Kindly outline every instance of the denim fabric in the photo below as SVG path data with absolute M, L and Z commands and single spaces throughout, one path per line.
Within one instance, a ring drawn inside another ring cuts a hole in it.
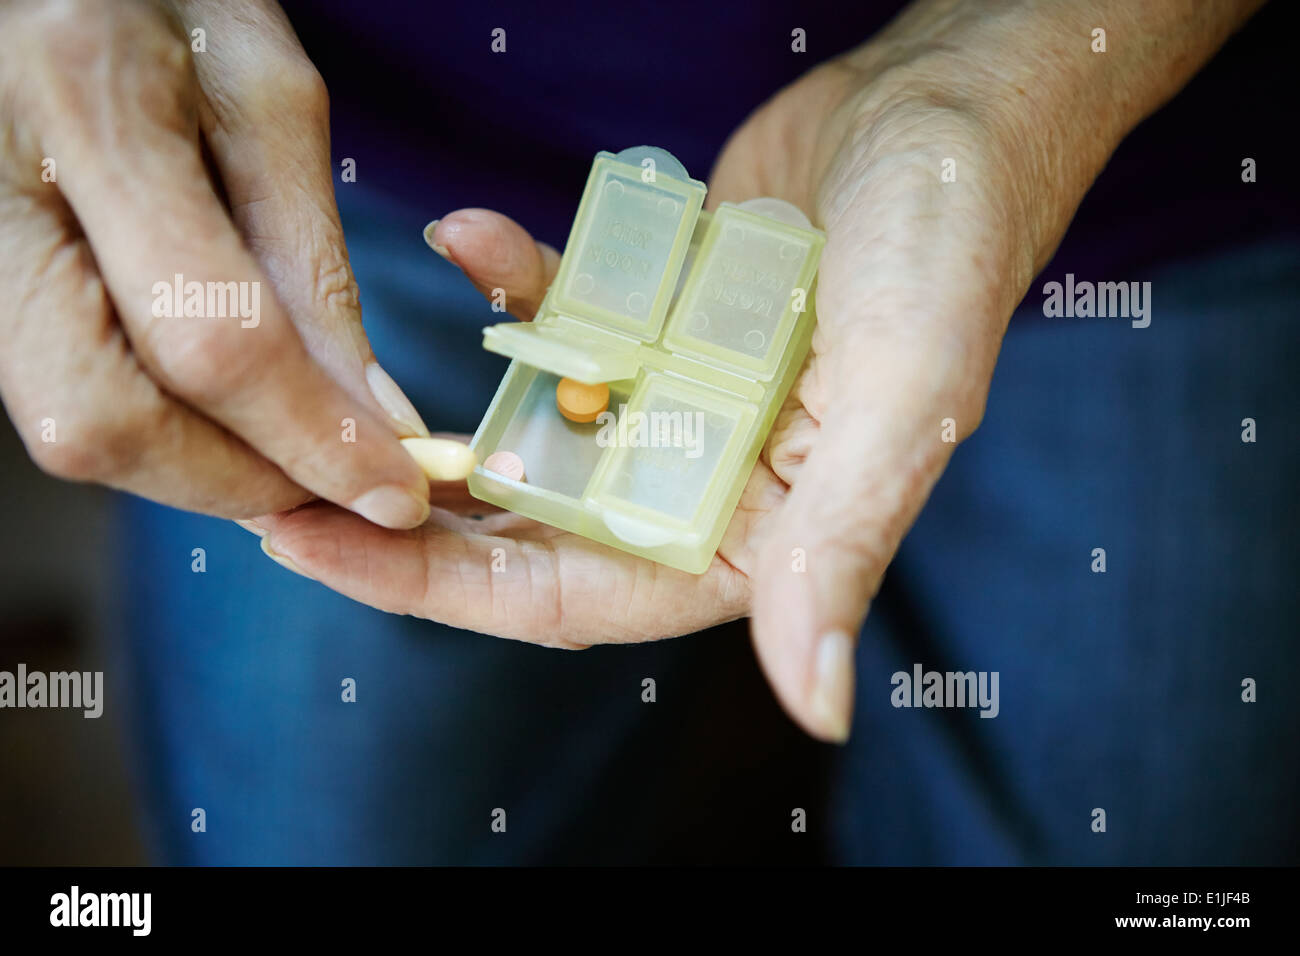
M 1178 863 L 1295 862 L 1297 841 L 1296 556 L 1297 246 L 1269 245 L 1155 275 L 1152 327 L 1133 330 L 1122 319 L 1016 320 L 1007 339 L 984 426 L 958 452 L 890 573 L 859 647 L 859 697 L 853 741 L 842 750 L 808 742 L 777 710 L 754 663 L 743 624 L 659 644 L 564 653 L 496 640 L 366 608 L 279 568 L 260 554 L 257 539 L 232 524 L 123 498 L 127 578 L 124 648 L 131 667 L 137 754 L 154 854 L 161 862 L 215 864 L 674 862 Z M 481 350 L 479 329 L 496 318 L 454 268 L 424 248 L 419 228 L 440 211 L 388 206 L 356 184 L 338 190 L 375 352 L 435 428 L 474 429 L 506 363 Z M 916 661 L 929 668 L 1000 671 L 1001 714 L 891 708 L 889 674 Z M 1240 702 L 1242 677 L 1259 681 L 1259 703 Z M 794 807 L 809 811 L 809 833 L 790 832 Z M 1259 442 L 1242 444 L 1239 422 L 1257 419 Z M 1092 548 L 1106 548 L 1107 573 L 1091 574 Z M 642 678 L 657 679 L 658 702 L 641 702 Z M 206 548 L 207 573 L 190 571 L 192 548 Z M 1107 833 L 1090 831 L 1092 808 L 1107 810 Z M 340 682 L 356 679 L 357 703 L 342 703 Z M 494 809 L 507 810 L 507 833 L 490 831 Z M 191 831 L 191 810 L 205 809 L 207 832 Z
M 1152 280 L 1152 323 L 1143 330 L 1117 318 L 1043 319 L 1041 281 L 1014 319 L 1000 358 L 983 426 L 958 451 L 895 561 L 859 646 L 859 696 L 853 738 L 837 769 L 834 802 L 835 859 L 863 863 L 1237 864 L 1296 863 L 1300 858 L 1300 704 L 1292 691 L 1300 666 L 1298 615 L 1300 449 L 1296 417 L 1300 404 L 1300 243 L 1281 241 L 1126 278 Z M 894 708 L 890 675 L 920 662 L 927 670 L 1000 672 L 1000 715 L 981 719 L 974 710 Z M 1243 678 L 1257 681 L 1257 703 L 1242 702 Z M 1257 442 L 1243 443 L 1241 421 L 1256 419 Z M 1093 573 L 1093 548 L 1105 548 L 1106 573 Z M 1106 832 L 1092 831 L 1094 808 L 1106 810 Z

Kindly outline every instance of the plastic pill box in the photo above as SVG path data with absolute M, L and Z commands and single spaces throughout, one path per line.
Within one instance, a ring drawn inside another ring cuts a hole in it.
M 814 284 L 824 237 L 794 205 L 772 198 L 722 205 L 712 214 L 701 210 L 707 189 L 662 148 L 638 147 L 595 159 L 555 278 L 534 321 L 496 324 L 484 330 L 484 348 L 513 359 L 471 443 L 480 463 L 499 450 L 520 456 L 527 472 L 519 481 L 478 466 L 468 479 L 475 498 L 690 573 L 707 570 L 781 405 L 807 353 L 814 321 Z M 557 409 L 556 390 L 562 378 L 609 388 L 609 407 L 592 422 L 573 422 Z

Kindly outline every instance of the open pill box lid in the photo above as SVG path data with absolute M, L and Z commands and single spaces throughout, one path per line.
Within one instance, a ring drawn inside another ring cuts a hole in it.
M 507 357 L 520 359 L 528 364 L 592 386 L 635 376 L 639 363 L 634 344 L 621 348 L 599 337 L 589 325 L 557 316 L 553 322 L 535 321 L 531 323 L 511 322 L 488 327 L 484 331 L 484 348 Z
M 631 378 L 639 364 L 634 352 L 637 345 L 658 340 L 706 193 L 705 184 L 690 178 L 679 162 L 666 151 L 652 147 L 636 147 L 615 155 L 605 151 L 596 154 L 559 269 L 534 323 L 505 323 L 484 329 L 484 348 L 589 384 Z

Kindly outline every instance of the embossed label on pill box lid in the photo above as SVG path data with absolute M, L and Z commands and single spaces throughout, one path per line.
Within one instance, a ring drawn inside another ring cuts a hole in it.
M 642 341 L 654 341 L 659 336 L 705 194 L 703 183 L 623 163 L 603 151 L 594 162 L 548 303 L 555 311 L 635 336 Z
M 817 230 L 798 228 L 725 203 L 716 211 L 669 321 L 663 344 L 674 352 L 739 369 L 762 382 L 771 378 L 779 365 L 800 310 L 806 309 L 825 236 Z

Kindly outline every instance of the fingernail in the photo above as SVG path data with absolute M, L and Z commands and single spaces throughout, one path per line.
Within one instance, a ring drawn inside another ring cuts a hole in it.
M 260 543 L 261 550 L 270 558 L 277 563 L 294 573 L 310 579 L 308 575 L 299 568 L 288 558 L 273 551 L 269 544 L 269 537 L 263 536 Z
M 451 481 L 464 480 L 473 470 L 478 461 L 475 453 L 465 444 L 452 440 L 431 438 L 405 438 L 400 440 L 402 445 L 422 469 L 431 481 Z
M 421 436 L 428 436 L 429 431 L 411 402 L 390 375 L 377 362 L 371 362 L 366 367 L 366 379 L 373 396 L 386 413 L 405 431 Z
M 250 532 L 260 537 L 266 535 L 267 531 L 250 519 L 233 519 L 235 523 L 245 530 Z
M 837 630 L 828 632 L 821 637 L 816 647 L 814 686 L 810 704 L 815 720 L 831 741 L 844 743 L 849 737 L 852 713 L 854 681 L 854 639 L 844 631 Z
M 444 246 L 434 241 L 434 233 L 441 219 L 435 219 L 426 226 L 423 233 L 426 242 L 434 252 L 446 260 L 455 264 L 451 257 L 448 249 Z
M 360 496 L 349 505 L 350 509 L 373 523 L 396 530 L 410 529 L 421 524 L 428 518 L 430 507 L 427 500 L 419 498 L 403 487 L 391 485 L 377 487 Z

